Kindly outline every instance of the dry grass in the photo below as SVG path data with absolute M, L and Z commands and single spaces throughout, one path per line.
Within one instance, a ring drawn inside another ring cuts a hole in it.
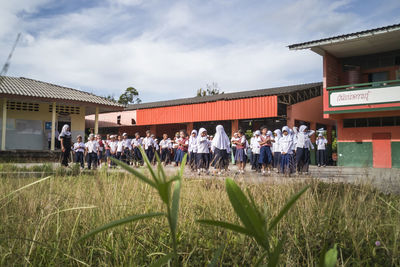
M 135 214 L 161 210 L 162 204 L 153 189 L 127 174 L 99 172 L 97 176 L 55 177 L 28 188 L 0 202 L 0 266 L 33 265 L 73 266 L 80 265 L 109 266 L 144 266 L 155 261 L 161 254 L 171 252 L 167 220 L 163 218 L 152 219 L 119 227 L 99 234 L 81 243 L 75 241 L 90 230 L 113 220 Z M 384 195 L 367 186 L 358 186 L 346 184 L 330 184 L 313 182 L 310 189 L 305 193 L 279 224 L 272 239 L 276 240 L 284 233 L 288 235 L 281 261 L 288 266 L 311 266 L 316 264 L 324 244 L 331 247 L 338 242 L 340 266 L 365 265 L 389 266 L 400 264 L 400 197 L 395 195 Z M 198 224 L 195 219 L 208 218 L 238 222 L 228 200 L 222 181 L 185 179 L 182 188 L 178 240 L 180 259 L 184 266 L 204 266 L 210 261 L 215 250 L 222 244 L 226 244 L 222 260 L 223 266 L 246 266 L 254 263 L 259 250 L 252 240 L 230 232 Z M 277 213 L 291 195 L 303 188 L 304 183 L 254 184 L 241 183 L 241 187 L 248 187 L 258 204 L 271 216 Z M 35 180 L 3 178 L 1 182 L 0 197 Z M 374 244 L 380 240 L 380 247 Z

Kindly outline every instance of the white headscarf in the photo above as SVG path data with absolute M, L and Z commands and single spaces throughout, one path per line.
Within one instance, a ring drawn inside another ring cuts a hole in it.
M 189 144 L 195 144 L 197 140 L 197 130 L 193 129 L 191 132 L 191 134 L 189 138 Z M 192 135 L 194 132 L 196 135 L 194 138 Z
M 282 133 L 280 129 L 277 129 L 273 132 L 277 135 L 276 136 L 278 139 L 282 137 Z
M 58 139 L 60 140 L 62 136 L 63 137 L 68 137 L 72 134 L 71 133 L 69 130 L 70 126 L 67 124 L 66 123 L 63 127 Z
M 262 135 L 261 134 L 260 130 L 256 130 L 254 134 L 260 136 L 258 135 Z
M 306 132 L 304 131 L 308 128 L 307 127 L 306 125 L 301 125 L 299 128 L 299 132 Z
M 199 143 L 199 141 L 202 136 L 201 136 L 203 132 L 204 132 L 208 131 L 204 128 L 200 128 L 198 134 L 197 139 L 197 143 Z
M 218 125 L 217 127 L 216 125 L 216 133 L 212 141 L 212 146 L 221 150 L 223 150 L 225 149 L 229 154 L 230 150 L 230 141 L 227 135 L 224 130 L 223 126 L 222 125 Z
M 273 135 L 271 131 L 269 130 L 268 129 L 266 136 L 268 136 L 272 137 Z

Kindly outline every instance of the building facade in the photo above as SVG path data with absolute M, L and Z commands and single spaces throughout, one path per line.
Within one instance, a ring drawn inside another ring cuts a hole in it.
M 288 47 L 293 50 L 304 49 L 310 49 L 323 57 L 323 108 L 324 118 L 336 121 L 337 125 L 337 134 L 338 164 L 342 166 L 370 167 L 383 168 L 400 167 L 400 24 L 379 28 L 297 44 Z

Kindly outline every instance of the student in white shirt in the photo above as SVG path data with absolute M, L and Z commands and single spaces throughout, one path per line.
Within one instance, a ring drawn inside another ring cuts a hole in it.
M 172 145 L 171 141 L 168 137 L 168 135 L 164 133 L 163 135 L 163 139 L 160 141 L 159 146 L 160 148 L 161 162 L 163 162 L 164 166 L 165 166 L 170 163 L 170 159 L 171 155 Z
M 235 132 L 232 137 L 231 140 L 231 151 L 232 149 L 233 158 L 235 158 L 236 152 L 236 142 L 239 141 L 240 137 L 239 139 L 238 132 Z
M 319 133 L 318 137 L 316 141 L 317 149 L 317 161 L 318 167 L 322 167 L 320 166 L 326 167 L 326 155 L 325 151 L 327 142 L 327 140 L 323 135 L 322 133 Z
M 281 137 L 282 139 L 282 133 L 280 129 L 276 129 L 274 132 L 274 138 L 275 142 L 272 144 L 273 158 L 273 167 L 278 170 L 281 168 L 279 168 L 280 162 L 280 157 L 281 153 L 280 149 L 280 145 L 279 141 Z
M 143 159 L 142 155 L 140 151 L 140 147 L 142 146 L 142 140 L 138 131 L 135 133 L 135 137 L 136 138 L 132 139 L 131 143 L 133 154 L 133 160 L 135 164 L 135 166 L 143 165 Z
M 116 158 L 119 160 L 121 160 L 122 156 L 124 153 L 124 146 L 123 148 L 124 143 L 122 139 L 121 135 L 118 135 L 117 148 L 116 154 Z
M 280 153 L 281 151 L 280 160 L 280 173 L 285 174 L 289 174 L 292 172 L 291 167 L 291 162 L 292 158 L 291 156 L 293 153 L 292 147 L 293 143 L 293 137 L 290 133 L 290 130 L 288 126 L 284 126 L 282 129 L 283 136 L 280 138 L 279 143 Z
M 84 159 L 85 145 L 82 141 L 82 137 L 83 136 L 79 135 L 77 137 L 77 142 L 73 144 L 73 149 L 75 156 L 75 162 L 79 164 L 83 170 L 84 166 Z
M 260 156 L 260 145 L 258 141 L 258 139 L 260 135 L 261 134 L 259 130 L 258 130 L 254 132 L 254 135 L 252 139 L 251 140 L 250 146 L 252 151 L 252 170 L 254 170 L 258 172 L 260 172 L 259 156 Z
M 110 137 L 111 139 L 109 143 L 110 152 L 110 156 L 114 158 L 116 158 L 118 144 L 116 140 L 116 135 L 111 135 Z M 111 162 L 110 161 L 109 167 L 114 166 L 115 166 L 115 163 Z
M 126 164 L 130 165 L 131 157 L 131 149 L 132 151 L 131 141 L 128 137 L 128 135 L 127 133 L 123 133 L 122 138 L 123 138 L 122 143 L 123 141 L 123 154 L 122 159 Z
M 97 167 L 98 158 L 97 155 L 99 146 L 98 142 L 94 139 L 94 134 L 90 134 L 89 137 L 89 139 L 85 146 L 86 146 L 86 152 L 88 156 L 88 169 L 90 170 L 93 163 L 93 169 L 96 169 Z
M 153 152 L 154 146 L 154 141 L 152 137 L 151 138 L 151 134 L 150 130 L 147 130 L 146 133 L 146 137 L 143 139 L 142 144 L 146 153 L 146 155 L 149 161 L 152 162 L 154 155 L 154 150 Z
M 299 132 L 297 133 L 296 154 L 296 159 L 297 169 L 298 173 L 308 173 L 310 157 L 310 136 L 311 136 L 316 132 L 312 130 L 311 131 L 307 131 L 307 126 L 302 124 L 299 128 Z
M 207 136 L 207 132 L 205 128 L 200 128 L 198 136 L 196 140 L 197 152 L 197 171 L 199 175 L 203 170 L 207 175 L 209 172 L 209 166 L 210 154 L 209 141 Z
M 196 169 L 197 163 L 196 165 L 197 160 L 196 156 L 197 152 L 197 130 L 193 129 L 189 138 L 188 149 L 189 161 L 189 165 L 192 171 L 193 171 Z

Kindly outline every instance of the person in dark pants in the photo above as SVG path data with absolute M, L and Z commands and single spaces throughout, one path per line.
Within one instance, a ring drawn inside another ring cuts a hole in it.
M 62 153 L 62 158 L 61 163 L 62 165 L 67 167 L 69 162 L 71 150 L 71 135 L 70 128 L 68 124 L 65 124 L 62 129 L 62 131 L 60 135 L 59 134 L 59 139 L 61 147 Z
M 320 133 L 316 141 L 317 147 L 317 163 L 318 167 L 324 166 L 325 168 L 326 164 L 326 154 L 325 152 L 327 141 L 323 135 L 324 134 Z
M 296 161 L 297 165 L 297 171 L 299 174 L 304 173 L 308 173 L 309 164 L 310 160 L 310 148 L 312 145 L 310 140 L 310 136 L 316 132 L 312 130 L 308 131 L 307 126 L 303 125 L 299 126 L 299 131 L 297 135 Z
M 84 159 L 85 145 L 82 141 L 82 137 L 83 136 L 79 135 L 77 137 L 77 141 L 78 142 L 74 143 L 73 149 L 75 154 L 75 163 L 81 164 L 80 165 L 83 170 L 84 166 Z
M 97 157 L 99 145 L 97 141 L 94 138 L 94 134 L 90 134 L 89 136 L 89 140 L 86 144 L 86 151 L 88 155 L 88 169 L 90 170 L 93 163 L 93 169 L 97 169 L 98 157 Z

